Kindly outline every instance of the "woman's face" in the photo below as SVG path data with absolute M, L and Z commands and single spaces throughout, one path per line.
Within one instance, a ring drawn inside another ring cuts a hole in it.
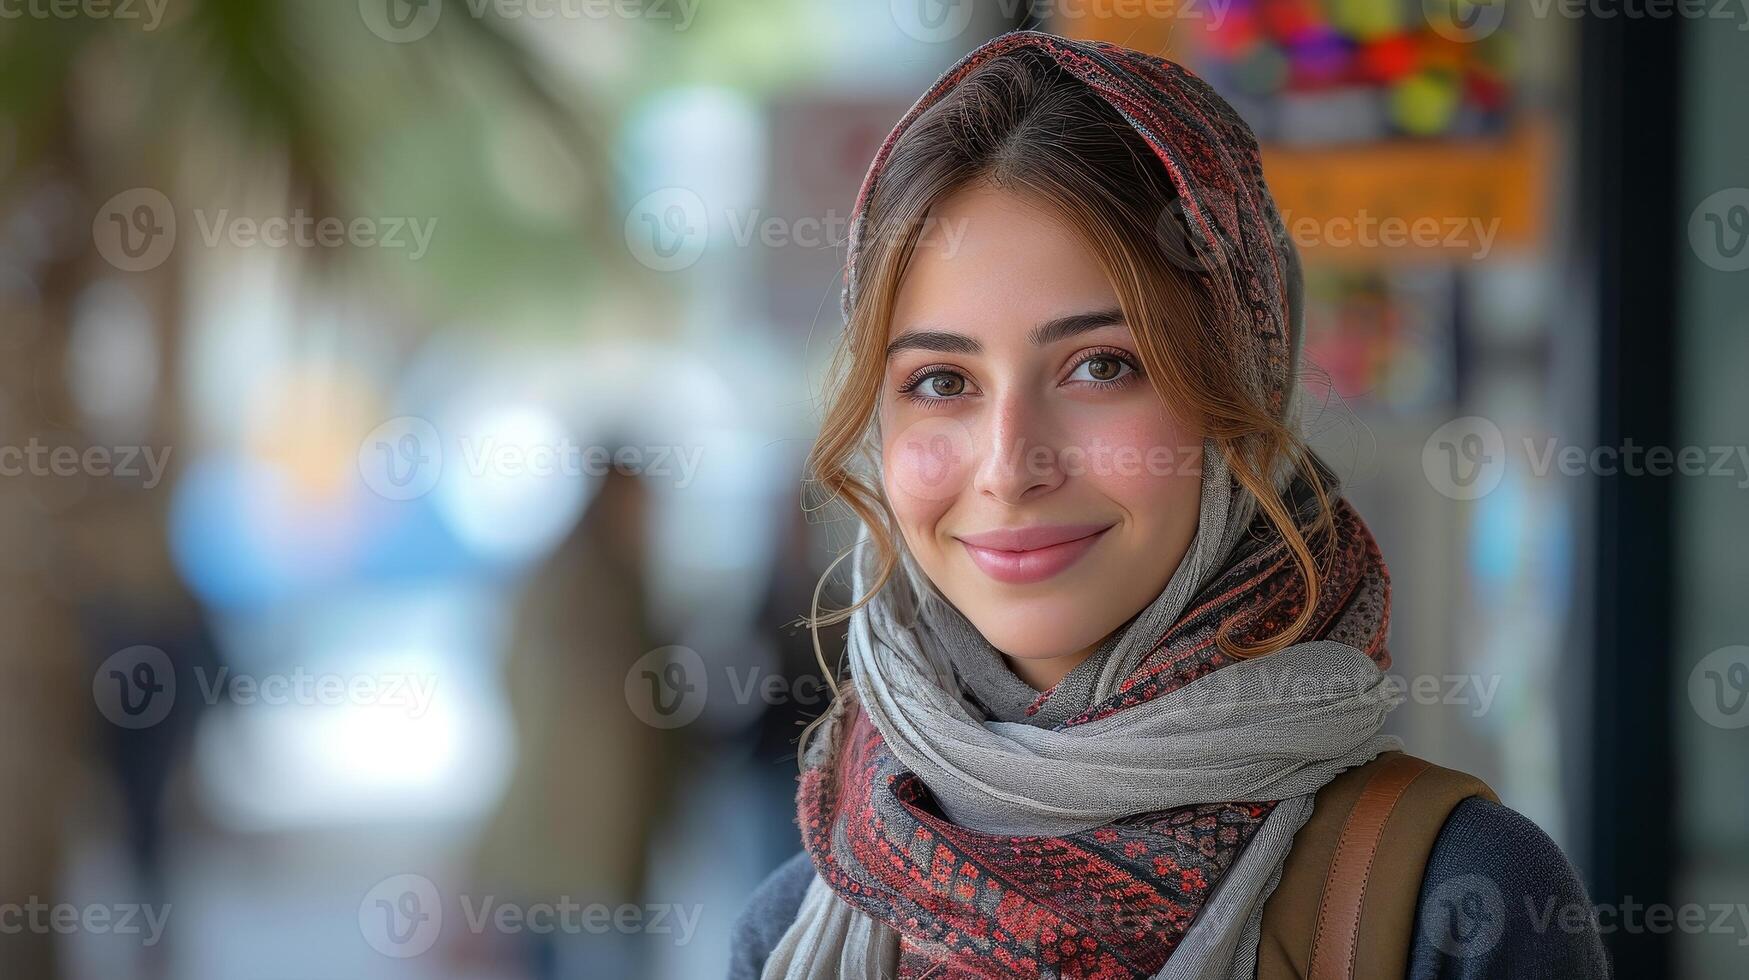
M 884 489 L 916 562 L 938 588 L 1035 688 L 1049 688 L 1090 653 L 1100 641 L 1157 596 L 1189 547 L 1199 513 L 1201 434 L 1169 412 L 1146 378 L 1116 295 L 1095 257 L 1072 229 L 1047 211 L 1007 192 L 978 184 L 957 192 L 934 209 L 896 296 L 880 405 Z

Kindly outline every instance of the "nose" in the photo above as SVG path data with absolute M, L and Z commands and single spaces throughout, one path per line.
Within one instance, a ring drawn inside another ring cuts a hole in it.
M 979 435 L 980 456 L 972 484 L 975 491 L 1003 503 L 1016 504 L 1048 494 L 1063 482 L 1064 474 L 1059 464 L 1060 454 L 1054 435 L 1055 427 L 1035 394 L 1017 385 L 1007 385 L 1004 390 L 988 397 L 988 409 L 981 421 L 982 431 Z

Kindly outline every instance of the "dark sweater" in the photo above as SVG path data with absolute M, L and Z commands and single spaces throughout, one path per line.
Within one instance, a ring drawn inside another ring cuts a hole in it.
M 1572 865 L 1551 839 L 1534 823 L 1507 807 L 1473 797 L 1458 805 L 1442 828 L 1431 853 L 1419 900 L 1408 974 L 1410 980 L 1479 980 L 1484 977 L 1523 980 L 1578 980 L 1609 977 L 1608 961 L 1589 911 L 1593 908 Z M 776 869 L 753 893 L 734 927 L 729 980 L 757 980 L 769 953 L 792 922 L 815 872 L 805 852 Z

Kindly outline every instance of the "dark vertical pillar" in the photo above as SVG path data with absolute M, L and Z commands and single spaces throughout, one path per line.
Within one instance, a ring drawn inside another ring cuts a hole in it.
M 1674 399 L 1676 362 L 1677 258 L 1686 241 L 1677 198 L 1681 140 L 1680 17 L 1629 19 L 1586 18 L 1581 25 L 1580 236 L 1575 240 L 1595 282 L 1598 338 L 1598 441 L 1603 446 L 1672 446 L 1675 438 Z M 1593 674 L 1590 854 L 1586 855 L 1595 903 L 1666 902 L 1671 899 L 1676 795 L 1671 708 L 1674 487 L 1670 478 L 1618 474 L 1599 477 L 1596 522 L 1595 670 Z M 1618 977 L 1668 977 L 1672 968 L 1668 933 L 1617 929 L 1607 936 Z

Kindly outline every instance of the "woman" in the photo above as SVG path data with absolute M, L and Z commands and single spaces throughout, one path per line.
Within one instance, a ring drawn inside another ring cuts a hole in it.
M 1272 891 L 1305 893 L 1304 855 L 1337 784 L 1398 754 L 1380 728 L 1393 701 L 1385 683 L 1388 573 L 1366 526 L 1300 438 L 1293 401 L 1302 316 L 1298 262 L 1262 178 L 1255 139 L 1226 103 L 1182 67 L 1121 47 L 1019 31 L 990 41 L 946 73 L 903 118 L 874 160 L 857 201 L 849 245 L 840 372 L 810 470 L 862 519 L 853 564 L 848 683 L 806 744 L 797 815 L 806 848 L 751 897 L 737 928 L 733 977 L 1252 977 L 1305 971 L 1282 927 L 1304 910 L 1269 906 Z M 1349 921 L 1349 959 L 1413 976 L 1605 976 L 1596 928 L 1552 928 L 1542 909 L 1591 908 L 1570 864 L 1542 832 L 1471 780 L 1434 827 L 1417 903 L 1413 937 L 1367 947 L 1368 925 Z M 1308 894 L 1342 915 L 1319 870 Z M 1369 845 L 1388 849 L 1399 834 L 1376 830 Z M 1350 849 L 1356 802 L 1338 847 Z M 1365 909 L 1371 919 L 1409 909 Z

